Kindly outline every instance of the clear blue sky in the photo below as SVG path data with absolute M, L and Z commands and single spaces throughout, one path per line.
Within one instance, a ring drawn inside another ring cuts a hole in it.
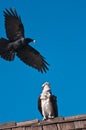
M 16 8 L 19 15 L 20 15 L 25 28 L 25 36 L 32 38 L 37 40 L 37 42 L 34 46 L 32 42 L 31 45 L 41 53 L 46 59 L 50 65 L 49 70 L 46 74 L 41 74 L 36 70 L 26 65 L 16 57 L 13 62 L 9 62 L 4 60 L 0 58 L 0 123 L 5 122 L 12 121 L 16 121 L 16 122 L 35 119 L 42 119 L 42 118 L 37 108 L 37 101 L 38 97 L 42 90 L 41 85 L 46 81 L 50 82 L 53 94 L 57 95 L 58 102 L 59 116 L 71 116 L 79 114 L 86 114 L 86 1 L 84 0 L 42 0 L 44 1 L 36 0 L 22 0 L 18 2 L 18 0 L 0 0 L 0 37 L 6 37 L 4 25 L 3 9 L 11 7 Z

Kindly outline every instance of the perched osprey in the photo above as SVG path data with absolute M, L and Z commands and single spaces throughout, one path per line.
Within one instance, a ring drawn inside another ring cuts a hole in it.
M 42 86 L 43 90 L 41 94 L 38 99 L 38 108 L 40 112 L 43 117 L 43 120 L 50 119 L 54 118 L 58 116 L 57 103 L 56 96 L 52 95 L 50 87 L 50 84 L 47 82 L 45 82 Z
M 34 42 L 36 41 L 30 38 L 25 38 L 24 35 L 24 27 L 22 23 L 21 19 L 18 15 L 15 9 L 13 9 L 9 8 L 11 9 L 6 9 L 4 12 L 5 24 L 6 34 L 8 39 L 2 38 L 0 38 L 0 57 L 1 57 L 6 60 L 11 61 L 13 61 L 15 57 L 16 54 L 25 64 L 26 64 L 33 67 L 34 68 L 41 72 L 46 72 L 48 69 L 48 65 L 49 65 L 45 60 L 45 59 L 39 52 L 29 45 L 28 44 L 28 43 L 33 42 Z

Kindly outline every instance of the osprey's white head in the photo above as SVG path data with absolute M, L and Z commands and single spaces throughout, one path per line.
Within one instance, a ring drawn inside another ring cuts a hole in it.
M 43 90 L 43 92 L 46 92 L 51 90 L 50 87 L 50 86 L 49 82 L 45 82 L 42 86 Z

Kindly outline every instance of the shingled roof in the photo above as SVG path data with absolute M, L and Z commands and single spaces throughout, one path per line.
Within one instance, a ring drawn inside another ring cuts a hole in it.
M 10 122 L 2 124 L 0 124 L 0 130 L 86 130 L 86 113 L 85 115 L 81 115 L 66 117 L 57 117 L 54 119 L 43 121 L 42 119 L 42 121 L 37 119 L 28 121 L 20 122 Z

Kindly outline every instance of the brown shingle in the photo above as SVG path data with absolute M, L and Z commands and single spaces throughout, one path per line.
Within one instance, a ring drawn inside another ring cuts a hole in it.
M 6 123 L 0 124 L 0 129 L 6 129 L 4 128 L 16 126 L 16 123 L 14 122 L 10 122 Z
M 56 124 L 53 124 L 49 125 L 45 125 L 43 126 L 43 130 L 58 130 L 57 127 L 57 125 Z
M 15 127 L 17 128 L 12 128 L 12 130 L 25 130 L 25 127 Z
M 57 117 L 53 119 L 48 120 L 44 120 L 43 122 L 43 120 L 39 121 L 38 119 L 28 121 L 20 122 L 14 123 L 16 122 L 10 122 L 2 124 L 0 124 L 0 130 L 86 130 L 86 113 L 85 115 L 81 115 L 66 117 Z
M 69 122 L 71 123 L 61 123 L 60 126 L 61 130 L 71 130 L 75 129 L 74 122 Z
M 26 121 L 17 123 L 15 124 L 19 127 L 20 126 L 29 126 L 30 124 L 30 126 L 34 124 L 37 124 L 38 123 L 38 119 L 36 119 L 34 120 Z

